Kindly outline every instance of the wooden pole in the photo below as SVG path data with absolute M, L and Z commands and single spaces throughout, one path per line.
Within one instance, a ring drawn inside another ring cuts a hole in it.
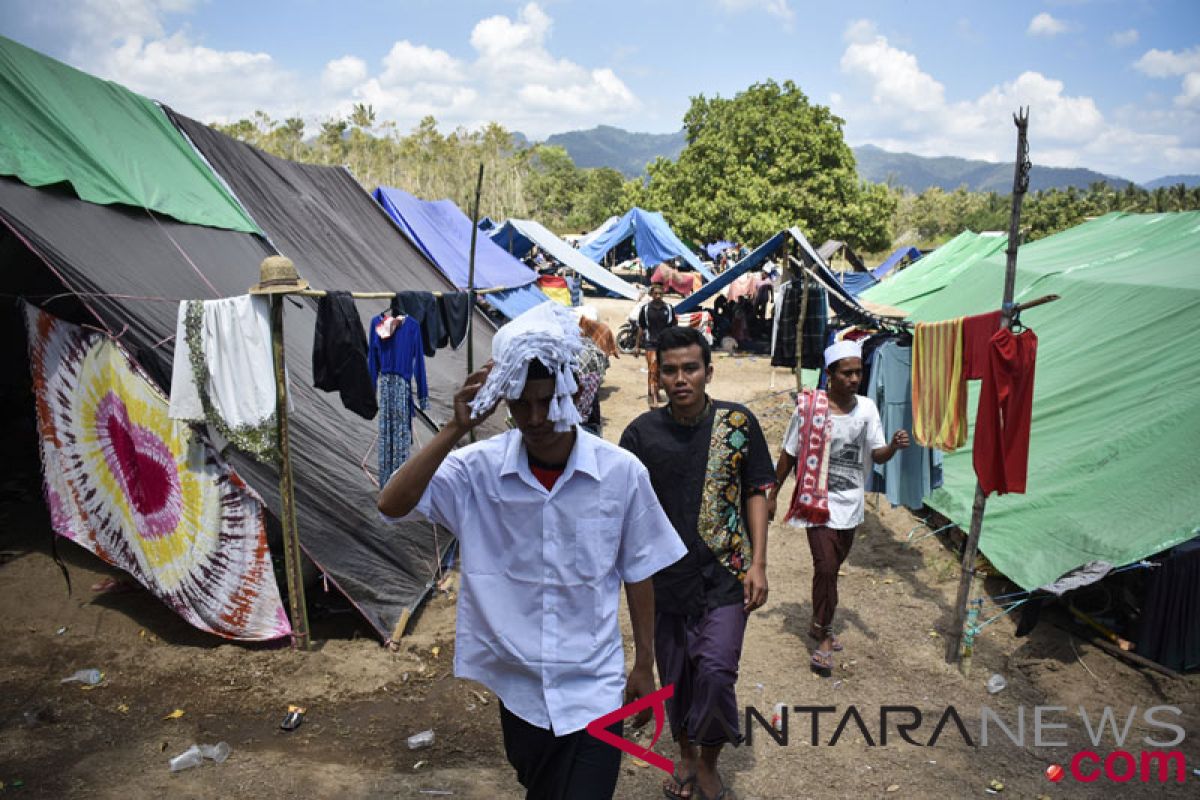
M 1014 313 L 1013 298 L 1019 242 L 1019 227 L 1022 199 L 1028 188 L 1030 164 L 1028 156 L 1027 130 L 1028 124 L 1028 107 L 1013 116 L 1018 133 L 1018 137 L 1008 241 L 1001 324 L 1002 329 L 1010 329 Z M 968 538 L 964 546 L 954 622 L 948 640 L 946 657 L 947 663 L 953 663 L 959 659 L 966 615 L 975 573 L 975 563 L 986 503 L 986 496 L 977 480 Z
M 290 616 L 294 647 L 307 651 L 310 647 L 310 636 L 301 564 L 301 554 L 295 510 L 294 489 L 289 442 L 288 400 L 285 364 L 283 316 L 285 295 L 277 294 L 271 296 L 271 330 L 276 388 L 276 408 L 279 454 L 281 517 Z
M 802 267 L 800 271 L 802 286 L 802 293 L 796 325 L 796 360 L 795 373 L 797 393 L 803 389 L 802 360 L 804 340 L 803 330 L 806 317 L 810 291 L 810 281 L 807 270 Z
M 479 211 L 480 201 L 484 171 L 484 166 L 481 161 L 479 167 L 472 211 L 472 227 L 469 256 L 468 289 L 468 314 L 467 349 L 467 375 L 473 373 L 475 369 L 473 336 L 474 318 L 474 313 L 476 302 L 475 271 L 476 242 L 478 233 Z M 477 438 L 473 427 L 469 434 L 470 441 L 475 442 Z

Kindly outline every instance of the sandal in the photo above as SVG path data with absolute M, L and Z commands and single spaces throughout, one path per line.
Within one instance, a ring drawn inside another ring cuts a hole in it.
M 830 651 L 817 650 L 812 655 L 810 662 L 811 668 L 819 670 L 832 671 L 833 667 L 833 653 Z
M 840 640 L 835 636 L 830 634 L 830 639 L 832 640 L 832 644 L 831 648 L 833 652 L 842 652 L 844 647 Z M 821 635 L 817 628 L 813 627 L 809 629 L 808 636 L 813 640 L 820 643 L 825 637 Z
M 698 785 L 694 788 L 698 800 L 738 800 L 736 793 L 724 783 L 718 774 L 718 779 L 721 784 L 721 788 L 715 796 L 710 797 L 701 790 Z
M 663 795 L 670 800 L 691 800 L 696 793 L 695 791 L 696 773 L 692 773 L 688 778 L 682 778 L 677 767 L 672 774 L 671 779 L 674 783 L 676 788 L 676 792 L 672 792 L 665 784 L 663 787 Z M 682 793 L 686 790 L 687 794 Z

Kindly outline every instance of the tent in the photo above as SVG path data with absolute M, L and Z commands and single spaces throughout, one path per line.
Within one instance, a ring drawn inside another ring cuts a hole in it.
M 492 231 L 490 235 L 493 241 L 503 249 L 515 256 L 524 256 L 535 245 L 592 283 L 619 296 L 634 300 L 639 298 L 639 290 L 588 258 L 538 222 L 531 220 L 509 219 L 504 225 Z
M 909 267 L 877 285 L 864 291 L 861 298 L 869 301 L 911 310 L 920 298 L 934 294 L 957 280 L 984 260 L 1003 252 L 1007 245 L 1007 237 L 985 236 L 971 232 L 965 231 Z
M 1131 563 L 1194 537 L 1200 529 L 1200 505 L 1196 501 L 1196 475 L 1200 473 L 1200 428 L 1195 414 L 1200 405 L 1200 349 L 1189 345 L 1200 315 L 1200 212 L 1165 214 L 1110 214 L 1020 248 L 1014 299 L 1019 302 L 1052 293 L 1061 295 L 1060 301 L 1025 312 L 1023 321 L 1039 336 L 1027 492 L 988 498 L 980 549 L 1006 575 L 1026 590 L 1042 586 L 1089 562 L 1104 561 L 1116 567 Z M 971 266 L 971 280 L 953 280 L 940 289 L 909 301 L 915 320 L 932 321 L 996 310 L 1002 295 L 1006 258 L 1001 249 Z M 969 521 L 976 487 L 970 447 L 945 455 L 943 485 L 926 502 L 964 528 Z M 973 419 L 979 382 L 972 382 L 968 405 Z M 896 281 L 921 268 L 934 254 L 897 276 Z
M 879 283 L 870 272 L 835 272 L 838 281 L 852 296 L 858 297 L 862 292 Z
M 620 221 L 621 217 L 614 215 L 605 220 L 602 224 L 595 229 L 580 238 L 579 243 L 581 248 L 589 244 L 605 234 Z
M 450 200 L 423 201 L 402 190 L 380 186 L 373 193 L 374 198 L 413 243 L 460 289 L 468 289 L 470 244 L 473 231 L 472 221 Z M 476 236 L 475 273 L 475 289 L 491 289 L 503 287 L 504 291 L 488 293 L 485 299 L 510 319 L 548 299 L 536 286 L 536 273 L 492 242 L 486 235 Z
M 799 247 L 801 261 L 828 287 L 830 307 L 845 321 L 873 322 L 874 317 L 839 281 L 837 274 L 830 270 L 798 227 L 794 226 L 773 236 L 732 267 L 675 306 L 676 313 L 685 313 L 695 310 L 730 284 L 739 276 L 752 269 L 757 269 L 782 246 L 786 245 L 789 239 Z
M 838 255 L 842 256 L 854 271 L 867 272 L 864 262 L 846 242 L 835 240 L 828 240 L 819 247 L 817 251 L 826 265 L 832 265 Z
M 240 295 L 258 280 L 258 262 L 280 250 L 295 260 L 301 273 L 319 288 L 398 288 L 450 290 L 454 287 L 408 243 L 343 169 L 299 165 L 273 158 L 180 116 L 175 118 L 223 174 L 219 178 L 155 104 L 131 100 L 126 89 L 76 72 L 70 76 L 75 90 L 64 100 L 46 58 L 28 50 L 0 83 L 0 106 L 11 109 L 14 84 L 45 100 L 39 112 L 38 135 L 17 141 L 30 154 L 53 166 L 63 155 L 44 143 L 70 136 L 77 150 L 97 163 L 109 140 L 105 120 L 134 109 L 149 118 L 121 147 L 136 155 L 143 177 L 170 174 L 158 156 L 175 160 L 169 169 L 201 173 L 181 176 L 186 185 L 208 185 L 265 234 L 194 224 L 160 215 L 149 205 L 114 202 L 103 205 L 82 201 L 69 183 L 36 188 L 10 176 L 0 177 L 0 215 L 9 291 L 25 295 L 71 293 L 47 304 L 50 311 L 67 319 L 106 326 L 160 388 L 169 386 L 178 300 Z M 302 548 L 384 638 L 429 590 L 440 557 L 453 538 L 425 522 L 385 526 L 374 511 L 376 490 L 362 470 L 376 434 L 376 424 L 344 410 L 337 396 L 314 389 L 310 354 L 315 330 L 315 300 L 294 297 L 286 303 L 285 341 L 294 407 L 290 420 L 297 515 Z M 466 372 L 461 353 L 444 351 L 431 361 L 431 415 L 443 420 L 452 413 L 450 394 Z M 244 480 L 275 512 L 279 507 L 278 470 L 231 449 L 228 456 Z M 492 330 L 481 314 L 475 324 L 477 353 L 486 360 Z M 148 198 L 167 198 L 175 189 L 143 178 L 140 188 Z M 120 177 L 98 174 L 99 188 L 115 193 Z M 244 191 L 243 206 L 232 194 Z
M 600 262 L 607 253 L 618 245 L 632 237 L 635 247 L 645 269 L 650 270 L 659 264 L 678 256 L 708 280 L 715 278 L 700 260 L 673 232 L 660 212 L 649 212 L 635 207 L 620 218 L 596 238 L 581 245 L 580 251 L 592 261 Z
M 906 260 L 910 265 L 922 257 L 921 251 L 914 247 L 906 246 L 897 249 L 883 262 L 877 267 L 869 271 L 876 280 L 882 281 L 890 273 Z

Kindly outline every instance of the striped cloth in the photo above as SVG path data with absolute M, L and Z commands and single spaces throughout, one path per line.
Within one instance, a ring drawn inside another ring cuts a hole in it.
M 954 451 L 965 443 L 967 432 L 966 386 L 963 370 L 963 317 L 935 323 L 918 323 L 915 328 L 912 350 L 913 435 L 919 444 L 948 452 Z

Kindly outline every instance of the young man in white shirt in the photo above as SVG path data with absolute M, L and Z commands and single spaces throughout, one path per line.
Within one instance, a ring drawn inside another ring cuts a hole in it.
M 890 442 L 886 440 L 878 410 L 873 401 L 857 394 L 863 373 L 861 346 L 857 342 L 841 341 L 826 349 L 824 355 L 828 375 L 827 394 L 832 425 L 828 470 L 828 521 L 818 524 L 799 517 L 790 520 L 790 525 L 806 527 L 814 568 L 812 591 L 813 617 L 808 636 L 818 643 L 810 665 L 819 670 L 833 669 L 833 653 L 844 648 L 833 633 L 832 622 L 838 602 L 837 585 L 838 571 L 850 552 L 856 527 L 864 521 L 865 489 L 873 464 L 883 464 L 910 444 L 908 432 L 902 429 L 895 432 Z M 798 414 L 792 415 L 775 472 L 778 482 L 768 495 L 768 513 L 774 519 L 779 488 L 789 474 L 795 471 L 800 431 Z
M 562 364 L 531 360 L 507 403 L 516 429 L 454 451 L 455 444 L 494 410 L 473 418 L 470 404 L 484 385 L 492 365 L 472 374 L 454 397 L 454 418 L 389 480 L 379 496 L 379 511 L 390 518 L 416 511 L 453 531 L 461 543 L 462 575 L 456 636 L 455 675 L 483 682 L 498 695 L 506 754 L 529 798 L 612 798 L 619 771 L 621 752 L 587 734 L 584 728 L 593 720 L 654 691 L 653 661 L 654 596 L 650 576 L 682 557 L 687 551 L 656 499 L 645 468 L 629 453 L 553 416 L 578 413 L 562 405 Z M 634 639 L 634 664 L 626 680 L 618 616 L 619 586 L 624 581 Z M 514 374 L 502 359 L 522 349 L 510 342 L 503 354 L 494 342 L 498 373 Z

